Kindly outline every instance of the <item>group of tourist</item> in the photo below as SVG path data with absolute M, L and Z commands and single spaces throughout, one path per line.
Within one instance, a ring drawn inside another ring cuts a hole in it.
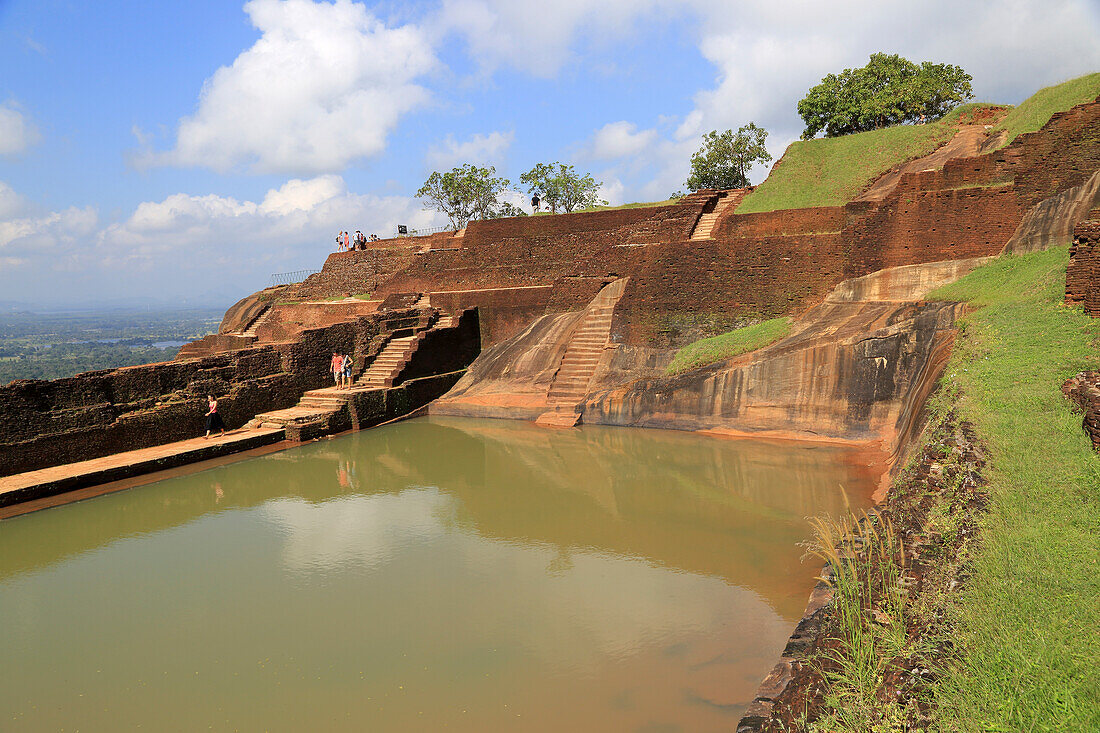
M 351 385 L 353 361 L 351 355 L 346 353 L 342 355 L 337 351 L 334 351 L 331 360 L 331 369 L 336 387 L 336 389 L 350 389 Z
M 379 237 L 372 233 L 369 238 L 357 230 L 352 238 L 347 231 L 340 231 L 336 237 L 337 251 L 341 252 L 355 249 L 360 250 L 365 249 L 368 241 L 373 242 L 381 241 Z

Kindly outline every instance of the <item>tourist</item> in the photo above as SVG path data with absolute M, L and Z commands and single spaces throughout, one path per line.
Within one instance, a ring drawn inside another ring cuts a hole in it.
M 537 192 L 532 196 L 531 202 L 533 211 L 537 213 L 540 209 L 540 198 Z
M 353 358 L 348 354 L 344 354 L 342 361 L 342 367 L 344 379 L 344 387 L 350 390 L 353 365 Z
M 337 247 L 337 251 L 343 251 L 343 232 L 338 232 L 336 239 Z
M 365 236 L 360 232 L 362 231 L 357 230 L 355 235 L 354 242 L 355 248 L 360 250 L 365 248 L 366 240 Z
M 350 251 L 351 247 L 349 234 L 346 230 L 343 235 L 344 237 L 344 247 L 345 251 Z
M 205 416 L 206 420 L 206 433 L 203 439 L 209 439 L 211 432 L 216 430 L 223 436 L 225 432 L 225 425 L 218 411 L 217 401 L 211 395 L 207 395 L 208 403 L 208 411 Z
M 334 380 L 337 389 L 341 388 L 343 373 L 343 360 L 340 354 L 334 350 L 332 356 L 330 365 Z

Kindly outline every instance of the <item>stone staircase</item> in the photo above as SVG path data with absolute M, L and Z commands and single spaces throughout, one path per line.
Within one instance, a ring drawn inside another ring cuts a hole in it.
M 259 414 L 246 427 L 280 427 L 286 429 L 288 438 L 295 440 L 306 439 L 315 433 L 330 432 L 358 427 L 355 409 L 345 409 L 358 393 L 393 387 L 402 370 L 415 352 L 423 335 L 429 330 L 437 328 L 452 328 L 456 319 L 450 315 L 443 315 L 433 321 L 422 319 L 412 335 L 390 339 L 351 388 L 338 389 L 334 386 L 306 391 L 295 407 Z M 421 300 L 426 301 L 426 295 Z
M 264 310 L 250 323 L 246 329 L 241 332 L 240 336 L 256 338 L 257 336 L 257 328 L 261 325 L 269 318 L 273 311 L 273 306 L 269 306 Z
M 589 385 L 609 340 L 613 312 L 624 291 L 628 278 L 623 278 L 606 285 L 594 298 L 568 344 L 560 366 L 548 393 L 547 401 L 551 409 L 541 415 L 535 422 L 540 425 L 572 427 L 580 421 L 579 408 L 588 392 Z
M 419 343 L 418 335 L 391 339 L 376 357 L 356 382 L 356 386 L 360 387 L 380 389 L 392 386 L 395 379 L 414 352 Z
M 693 241 L 712 238 L 713 229 L 716 222 L 720 216 L 732 207 L 736 207 L 744 197 L 751 189 L 745 188 L 719 192 L 718 197 L 713 210 L 701 215 L 694 228 L 690 237 Z

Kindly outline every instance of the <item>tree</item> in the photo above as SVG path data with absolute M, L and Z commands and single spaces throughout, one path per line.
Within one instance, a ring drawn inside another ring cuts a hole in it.
M 556 214 L 559 207 L 567 212 L 599 205 L 607 205 L 607 201 L 601 200 L 598 196 L 598 191 L 602 183 L 595 181 L 590 174 L 580 175 L 574 171 L 574 167 L 555 162 L 550 164 L 538 163 L 529 172 L 520 175 L 521 182 L 528 185 L 528 194 L 533 195 L 539 193 L 543 202 Z
M 801 138 L 810 139 L 823 129 L 827 138 L 915 121 L 924 115 L 927 120 L 935 120 L 973 96 L 971 76 L 958 66 L 925 62 L 919 66 L 895 54 L 876 53 L 871 55 L 868 65 L 855 69 L 846 69 L 839 75 L 829 74 L 798 103 L 798 112 L 807 126 Z
M 703 135 L 703 146 L 691 157 L 691 173 L 685 185 L 691 191 L 707 188 L 746 188 L 749 184 L 748 173 L 756 162 L 766 163 L 773 159 L 764 145 L 769 132 L 751 122 L 737 130 L 736 134 L 730 129 L 720 133 L 713 131 Z
M 500 201 L 500 196 L 512 186 L 507 178 L 496 177 L 495 166 L 481 167 L 466 164 L 445 173 L 433 172 L 416 194 L 426 203 L 425 208 L 438 210 L 446 214 L 456 229 L 463 228 L 471 220 L 500 218 L 525 214 L 511 203 Z

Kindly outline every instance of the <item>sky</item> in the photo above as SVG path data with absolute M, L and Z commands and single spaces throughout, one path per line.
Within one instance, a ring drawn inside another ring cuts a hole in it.
M 1016 104 L 1041 87 L 1100 70 L 1100 0 L 968 0 L 802 2 L 793 0 L 553 0 L 446 0 L 376 3 L 299 0 L 114 0 L 108 3 L 67 0 L 0 0 L 0 303 L 64 307 L 131 303 L 222 307 L 271 283 L 271 274 L 320 268 L 340 229 L 391 236 L 399 223 L 422 229 L 447 223 L 441 214 L 425 210 L 415 193 L 431 172 L 469 163 L 492 166 L 514 182 L 538 162 L 564 161 L 602 181 L 602 197 L 613 203 L 662 200 L 683 189 L 690 161 L 703 133 L 755 123 L 769 130 L 768 148 L 776 160 L 802 130 L 796 102 L 825 75 L 865 64 L 873 52 L 899 53 L 911 60 L 958 64 L 973 76 L 975 100 Z M 758 167 L 751 178 L 758 184 L 768 171 Z

